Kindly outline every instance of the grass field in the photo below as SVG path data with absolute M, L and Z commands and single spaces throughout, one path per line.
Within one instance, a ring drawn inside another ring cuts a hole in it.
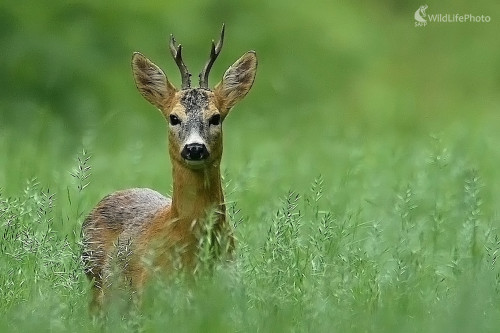
M 228 1 L 160 5 L 153 1 L 102 4 L 97 1 L 0 4 L 0 31 L 5 63 L 0 72 L 0 332 L 92 332 L 96 331 L 255 332 L 500 332 L 500 215 L 500 148 L 500 48 L 497 40 L 500 7 L 489 1 L 447 1 L 429 3 L 429 13 L 474 13 L 492 16 L 489 24 L 444 23 L 415 28 L 413 14 L 422 3 L 389 1 L 361 5 L 320 1 L 317 6 L 259 1 L 239 5 Z M 80 258 L 80 231 L 83 218 L 105 194 L 128 187 L 150 187 L 168 195 L 172 183 L 164 119 L 135 90 L 129 64 L 132 51 L 141 51 L 164 68 L 172 81 L 179 84 L 178 71 L 166 51 L 166 37 L 172 32 L 183 44 L 186 63 L 195 74 L 205 60 L 211 39 L 216 37 L 221 22 L 227 23 L 226 45 L 213 71 L 210 82 L 215 83 L 229 65 L 248 49 L 256 49 L 260 62 L 254 89 L 225 121 L 223 170 L 226 198 L 238 241 L 235 261 L 196 275 L 196 283 L 187 285 L 181 275 L 151 283 L 140 309 L 131 309 L 119 297 L 110 308 L 106 320 L 92 320 L 87 311 L 90 285 L 83 273 Z

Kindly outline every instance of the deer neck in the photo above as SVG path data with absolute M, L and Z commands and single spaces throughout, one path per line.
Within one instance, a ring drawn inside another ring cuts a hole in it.
M 224 199 L 222 189 L 220 173 L 220 160 L 205 168 L 197 170 L 190 169 L 183 165 L 178 161 L 172 160 L 173 182 L 172 207 L 173 216 L 187 223 L 192 223 L 204 218 L 209 211 L 213 210 L 223 216 L 225 214 L 224 205 Z

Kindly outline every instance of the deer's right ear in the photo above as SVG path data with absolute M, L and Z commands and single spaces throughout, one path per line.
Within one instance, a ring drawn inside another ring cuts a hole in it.
M 173 97 L 177 90 L 169 81 L 161 69 L 147 58 L 139 52 L 134 52 L 132 59 L 132 67 L 135 83 L 137 88 L 143 97 L 152 104 L 161 110 L 163 110 L 168 103 Z

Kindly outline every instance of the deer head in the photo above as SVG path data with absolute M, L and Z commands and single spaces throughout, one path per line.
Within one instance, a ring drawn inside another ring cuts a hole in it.
M 199 75 L 199 88 L 191 88 L 191 75 L 182 59 L 182 45 L 176 45 L 175 38 L 171 35 L 169 47 L 172 55 L 180 71 L 182 80 L 181 89 L 175 87 L 160 68 L 142 54 L 137 52 L 133 54 L 132 61 L 133 74 L 137 88 L 143 97 L 160 110 L 169 123 L 169 151 L 172 159 L 192 169 L 202 169 L 220 162 L 222 154 L 222 123 L 233 106 L 245 97 L 252 86 L 256 74 L 257 60 L 254 50 L 247 52 L 226 70 L 221 81 L 212 89 L 209 88 L 208 79 L 211 68 L 220 52 L 223 44 L 224 36 L 224 24 L 217 45 L 213 40 L 209 59 Z

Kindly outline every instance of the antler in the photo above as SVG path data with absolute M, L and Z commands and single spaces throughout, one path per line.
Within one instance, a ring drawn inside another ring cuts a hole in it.
M 186 89 L 190 88 L 191 84 L 191 80 L 190 79 L 191 75 L 187 67 L 184 63 L 182 59 L 182 47 L 180 43 L 176 48 L 176 42 L 174 37 L 172 33 L 171 35 L 170 41 L 169 45 L 171 53 L 180 71 L 182 80 L 182 84 L 181 85 L 182 89 Z
M 216 45 L 213 39 L 212 42 L 212 46 L 209 59 L 206 63 L 203 70 L 199 75 L 199 82 L 200 88 L 209 89 L 208 84 L 208 79 L 211 68 L 218 56 L 222 48 L 223 44 L 225 28 L 225 24 L 223 24 L 219 40 Z

